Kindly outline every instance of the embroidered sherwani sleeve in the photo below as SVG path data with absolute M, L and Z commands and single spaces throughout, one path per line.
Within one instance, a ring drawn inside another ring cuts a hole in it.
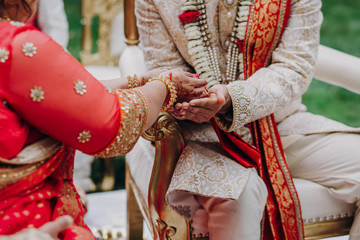
M 307 89 L 312 79 L 319 43 L 319 33 L 322 20 L 321 5 L 321 0 L 294 0 L 292 3 L 291 14 L 290 18 L 279 44 L 272 54 L 272 61 L 270 65 L 257 71 L 246 81 L 236 81 L 228 85 L 229 93 L 233 103 L 233 118 L 231 122 L 222 121 L 218 121 L 224 130 L 231 131 L 237 129 L 245 124 L 261 118 L 273 113 L 281 112 L 283 116 L 288 115 L 295 111 L 301 101 L 301 96 Z
M 140 0 L 136 2 L 136 11 L 137 23 L 140 37 L 140 41 L 142 45 L 145 57 L 146 65 L 149 70 L 159 68 L 165 69 L 180 68 L 186 71 L 190 71 L 190 68 L 186 64 L 183 58 L 175 45 L 174 40 L 170 34 L 162 19 L 166 16 L 161 16 L 152 0 Z
M 144 129 L 147 113 L 146 101 L 140 92 L 133 90 L 121 90 L 113 92 L 109 91 L 98 81 L 78 62 L 49 37 L 39 31 L 29 30 L 15 36 L 12 42 L 12 63 L 7 80 L 4 85 L 6 100 L 14 111 L 27 123 L 49 136 L 65 144 L 90 154 L 106 157 L 123 154 L 130 150 Z

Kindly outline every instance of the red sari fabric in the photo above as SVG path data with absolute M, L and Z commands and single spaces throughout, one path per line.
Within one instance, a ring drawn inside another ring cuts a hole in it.
M 284 153 L 274 116 L 270 115 L 251 123 L 252 133 L 256 149 L 249 145 L 237 134 L 224 132 L 218 128 L 214 119 L 212 122 L 215 130 L 225 150 L 237 161 L 246 167 L 257 167 L 260 176 L 264 181 L 267 186 L 268 192 L 268 199 L 266 205 L 266 213 L 264 217 L 263 234 L 262 232 L 263 239 L 289 240 L 304 239 L 302 220 L 299 200 L 288 168 L 286 164 Z M 245 37 L 246 43 L 244 51 L 245 58 L 244 65 L 246 79 L 259 69 L 270 64 L 272 52 L 278 43 L 289 18 L 291 4 L 291 0 L 272 0 L 266 1 L 256 0 L 252 17 L 252 24 L 247 26 L 251 28 L 250 34 Z
M 27 228 L 38 228 L 49 221 L 57 219 L 59 216 L 70 215 L 74 220 L 74 224 L 59 235 L 60 239 L 95 239 L 83 220 L 84 212 L 83 207 L 72 180 L 73 151 L 63 148 L 55 154 L 37 169 L 35 172 L 18 182 L 0 190 L 0 219 L 2 219 L 0 223 L 0 235 L 9 235 Z
M 74 219 L 74 225 L 60 233 L 59 239 L 95 239 L 83 221 L 84 211 L 78 194 L 74 186 L 72 177 L 73 173 L 74 149 L 78 149 L 88 154 L 99 153 L 119 154 L 118 149 L 130 149 L 142 132 L 146 117 L 147 110 L 143 108 L 144 104 L 143 98 L 136 91 L 124 90 L 113 92 L 108 90 L 84 69 L 82 65 L 49 37 L 33 27 L 17 22 L 5 22 L 0 24 L 0 189 L 0 235 L 15 233 L 23 229 L 40 226 L 63 215 L 71 215 Z M 45 159 L 21 162 L 21 151 L 37 144 L 46 137 L 55 141 L 61 148 L 43 153 Z M 121 138 L 121 136 L 129 136 L 134 140 Z

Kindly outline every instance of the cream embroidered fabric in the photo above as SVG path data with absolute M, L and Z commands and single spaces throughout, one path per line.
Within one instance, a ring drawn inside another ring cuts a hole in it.
M 323 132 L 348 131 L 353 132 L 358 130 L 335 123 L 328 119 L 307 113 L 301 103 L 301 96 L 307 89 L 312 79 L 319 42 L 319 31 L 322 20 L 321 0 L 293 0 L 291 15 L 286 29 L 279 45 L 273 53 L 271 66 L 258 71 L 246 81 L 236 81 L 228 85 L 233 104 L 234 119 L 228 126 L 228 131 L 236 130 L 250 143 L 250 133 L 243 126 L 247 123 L 275 112 L 276 119 L 282 136 L 290 134 L 309 134 Z M 215 134 L 209 124 L 198 124 L 194 127 L 185 122 L 184 126 L 187 145 L 183 154 L 180 159 L 169 189 L 170 193 L 187 191 L 202 195 L 232 198 L 237 198 L 246 183 L 249 172 L 222 154 Z M 148 68 L 181 68 L 190 71 L 192 63 L 188 53 L 187 44 L 182 25 L 178 19 L 183 1 L 179 0 L 140 0 L 136 2 L 139 32 Z M 230 36 L 236 11 L 236 3 L 229 8 L 223 0 L 206 0 L 207 13 L 209 17 L 208 22 L 211 34 L 218 44 L 220 68 L 222 72 L 226 72 L 225 59 L 226 55 L 225 42 Z M 139 148 L 135 148 L 132 154 L 136 151 L 143 151 Z M 130 161 L 130 166 L 136 163 Z
M 245 168 L 230 158 L 226 156 L 226 154 L 222 149 L 217 137 L 210 124 L 198 124 L 187 122 L 181 124 L 186 141 L 186 146 L 179 160 L 167 193 L 178 191 L 191 192 L 201 195 L 212 196 L 220 198 L 228 198 L 237 199 L 245 186 L 247 179 L 250 173 L 250 169 Z

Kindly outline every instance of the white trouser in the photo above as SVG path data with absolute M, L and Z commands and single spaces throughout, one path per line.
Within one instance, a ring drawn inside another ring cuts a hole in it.
M 284 149 L 287 159 L 288 166 L 293 177 L 309 180 L 317 183 L 326 187 L 331 195 L 347 203 L 356 203 L 359 208 L 360 203 L 359 199 L 360 195 L 360 134 L 344 133 L 333 133 L 331 134 L 316 134 L 304 136 L 291 136 L 283 138 Z M 358 209 L 355 215 L 355 220 L 351 229 L 350 238 L 356 240 L 360 239 L 360 215 Z M 294 141 L 286 141 L 292 138 L 298 139 Z
M 334 133 L 330 134 L 294 135 L 282 138 L 288 166 L 293 177 L 312 181 L 327 187 L 330 194 L 339 199 L 349 203 L 356 203 L 359 208 L 360 206 L 360 135 L 348 133 Z M 260 239 L 260 224 L 263 212 L 267 194 L 265 185 L 255 172 L 252 172 L 246 185 L 238 200 L 224 200 L 198 196 L 200 207 L 194 215 L 192 225 L 193 229 L 193 233 L 197 235 L 208 233 L 211 240 L 226 239 L 242 239 L 251 240 Z M 350 234 L 350 240 L 356 240 L 360 239 L 360 211 L 358 207 L 355 215 L 355 219 Z
M 241 239 L 248 240 L 259 240 L 261 232 L 260 228 L 267 197 L 267 190 L 265 185 L 254 169 L 251 173 L 245 187 L 237 200 L 230 200 L 198 196 L 200 207 L 195 213 L 192 220 L 192 233 L 198 236 L 204 236 L 208 234 L 211 240 L 225 239 L 228 240 L 237 240 Z

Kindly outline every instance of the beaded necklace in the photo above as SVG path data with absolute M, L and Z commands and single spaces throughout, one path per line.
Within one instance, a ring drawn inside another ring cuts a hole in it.
M 250 7 L 252 4 L 251 0 L 238 0 L 237 11 L 230 40 L 227 47 L 227 66 L 225 76 L 222 76 L 218 60 L 218 51 L 215 40 L 211 36 L 207 21 L 206 8 L 204 0 L 186 0 L 182 8 L 183 12 L 192 11 L 197 11 L 201 14 L 194 22 L 188 22 L 184 25 L 185 35 L 188 41 L 188 48 L 194 64 L 194 68 L 201 78 L 207 79 L 208 83 L 208 87 L 221 83 L 228 83 L 235 80 L 237 72 L 239 72 L 240 79 L 244 79 L 243 68 L 243 45 L 249 13 Z M 230 0 L 226 0 L 226 3 L 229 7 L 234 2 Z

